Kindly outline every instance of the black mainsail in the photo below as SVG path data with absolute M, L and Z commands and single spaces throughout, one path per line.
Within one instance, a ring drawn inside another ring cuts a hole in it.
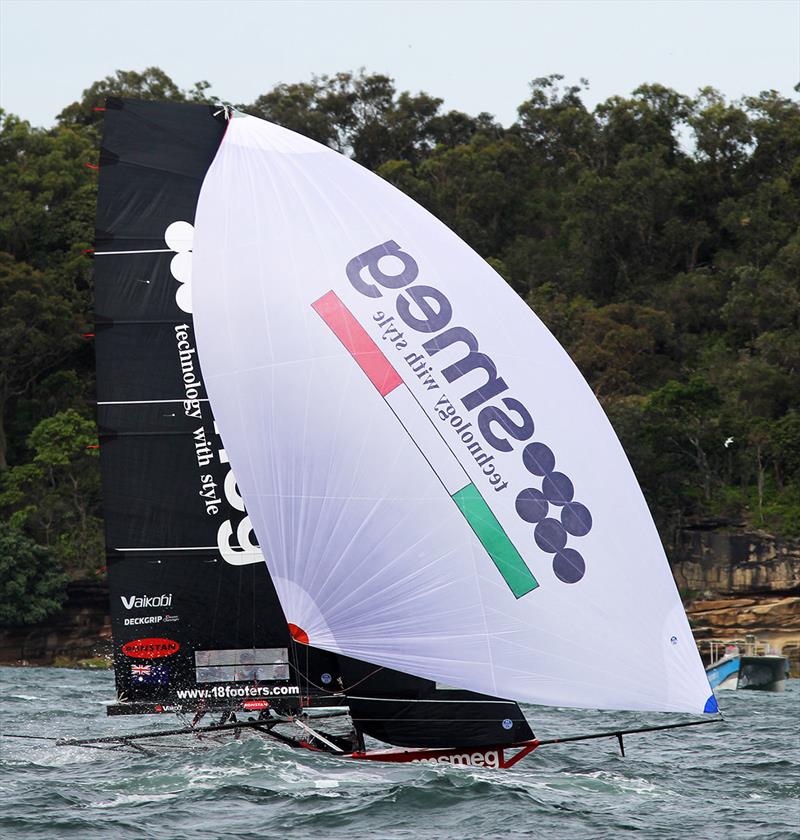
M 191 310 L 191 231 L 200 186 L 225 130 L 225 120 L 210 107 L 110 99 L 107 103 L 101 153 L 95 248 L 96 346 L 98 415 L 116 683 L 119 701 L 108 710 L 113 713 L 166 711 L 237 705 L 258 708 L 267 697 L 296 697 L 300 690 L 289 662 L 286 622 L 253 535 L 209 407 L 196 350 Z

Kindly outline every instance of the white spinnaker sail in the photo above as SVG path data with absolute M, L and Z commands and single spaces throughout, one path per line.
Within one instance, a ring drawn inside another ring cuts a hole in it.
M 442 223 L 392 186 L 352 161 L 299 135 L 254 117 L 234 117 L 203 185 L 197 212 L 193 267 L 193 297 L 198 344 L 210 399 L 258 539 L 288 619 L 316 646 L 470 690 L 536 703 L 594 708 L 702 712 L 717 709 L 659 539 L 625 454 L 597 401 L 569 357 L 530 309 L 486 263 Z

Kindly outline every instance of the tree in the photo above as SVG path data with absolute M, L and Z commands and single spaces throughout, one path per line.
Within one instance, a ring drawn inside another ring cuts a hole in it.
M 678 370 L 669 355 L 673 352 L 674 330 L 671 320 L 665 312 L 631 303 L 615 303 L 600 307 L 586 306 L 582 310 L 575 326 L 576 335 L 570 343 L 570 351 L 573 359 L 589 382 L 600 399 L 644 392 L 663 383 Z
M 800 102 L 782 96 L 775 91 L 763 91 L 757 96 L 744 97 L 743 103 L 750 116 L 755 147 L 747 162 L 746 173 L 754 181 L 769 181 L 779 177 L 790 177 L 792 173 L 797 173 L 797 162 L 800 157 Z M 794 90 L 800 93 L 800 84 Z
M 53 562 L 47 550 L 5 523 L 0 523 L 0 626 L 26 625 L 42 621 L 59 610 L 66 597 L 66 577 L 58 564 Z
M 695 228 L 690 217 L 684 216 L 682 204 L 688 185 L 685 173 L 671 162 L 668 147 L 628 145 L 622 152 L 618 163 L 604 172 L 592 169 L 583 169 L 568 196 L 567 221 L 571 236 L 570 246 L 586 265 L 584 273 L 589 286 L 584 291 L 596 299 L 609 302 L 617 298 L 641 297 L 651 293 L 651 288 L 687 268 L 688 257 L 706 234 L 702 228 Z
M 340 73 L 332 77 L 315 75 L 310 82 L 281 84 L 259 97 L 250 105 L 243 106 L 243 110 L 292 130 L 343 153 L 352 146 L 352 134 L 358 120 L 353 112 L 356 97 L 352 74 Z
M 214 100 L 209 93 L 210 84 L 206 81 L 197 82 L 190 90 L 182 90 L 164 71 L 157 67 L 150 67 L 141 72 L 117 70 L 115 74 L 107 76 L 103 79 L 95 82 L 83 92 L 81 99 L 64 108 L 58 116 L 58 123 L 63 126 L 90 127 L 96 128 L 102 122 L 102 112 L 95 110 L 102 107 L 106 98 L 110 96 L 135 98 L 150 100 L 189 102 L 209 102 Z
M 496 132 L 499 128 L 487 113 L 473 119 L 459 112 L 440 113 L 442 100 L 421 92 L 414 95 L 408 92 L 397 93 L 393 79 L 383 74 L 368 74 L 361 72 L 315 76 L 308 82 L 278 85 L 242 109 L 309 137 L 355 159 L 364 166 L 375 170 L 391 161 L 400 160 L 416 165 L 430 154 L 437 144 L 448 139 L 465 142 L 479 132 Z
M 0 201 L 4 209 L 0 222 L 0 250 L 12 254 L 16 260 L 28 263 L 37 269 L 59 268 L 77 285 L 87 285 L 90 265 L 81 255 L 93 237 L 96 179 L 84 165 L 96 159 L 97 151 L 92 139 L 70 128 L 38 129 L 14 116 L 0 112 Z
M 752 141 L 752 128 L 748 114 L 743 108 L 727 103 L 722 95 L 712 87 L 704 87 L 691 105 L 687 121 L 693 130 L 696 147 L 696 158 L 708 165 L 701 167 L 705 177 L 711 176 L 721 190 L 730 189 L 731 180 L 747 160 L 749 148 Z
M 534 79 L 530 84 L 531 93 L 529 99 L 518 107 L 518 121 L 514 128 L 525 143 L 534 153 L 538 161 L 546 163 L 557 169 L 563 169 L 573 164 L 588 165 L 595 154 L 596 135 L 596 123 L 580 98 L 581 90 L 588 88 L 588 81 L 582 78 L 579 85 L 570 85 L 562 91 L 560 85 L 564 78 L 560 73 Z
M 646 434 L 653 443 L 653 449 L 668 455 L 672 462 L 669 471 L 674 480 L 688 489 L 701 490 L 703 502 L 711 502 L 713 487 L 719 476 L 718 460 L 722 452 L 723 441 L 719 426 L 720 395 L 715 387 L 699 375 L 695 375 L 687 383 L 672 380 L 650 394 L 645 401 L 643 417 L 647 424 Z
M 417 177 L 429 185 L 429 209 L 463 238 L 484 257 L 499 257 L 507 241 L 516 233 L 523 214 L 521 204 L 530 177 L 522 145 L 511 137 L 493 141 L 482 135 L 476 135 L 470 142 L 451 149 L 438 149 L 416 169 Z
M 0 496 L 0 507 L 5 508 L 16 527 L 23 528 L 38 542 L 49 548 L 55 556 L 73 570 L 84 570 L 102 565 L 102 539 L 98 514 L 100 486 L 97 451 L 97 435 L 95 425 L 73 409 L 67 409 L 40 422 L 30 434 L 27 444 L 35 454 L 30 462 L 13 467 L 7 471 Z
M 800 411 L 792 409 L 772 425 L 769 446 L 769 450 L 772 457 L 775 470 L 776 480 L 780 487 L 790 481 L 800 484 Z
M 11 400 L 29 390 L 36 380 L 63 362 L 80 342 L 79 334 L 80 322 L 75 302 L 76 292 L 68 280 L 53 272 L 39 272 L 24 263 L 18 263 L 10 255 L 0 253 L 0 342 L 4 350 L 0 357 L 0 470 L 6 466 L 5 416 Z
M 730 103 L 710 86 L 691 97 L 654 82 L 586 108 L 587 81 L 567 85 L 559 74 L 535 79 L 512 127 L 503 129 L 491 115 L 448 111 L 433 93 L 400 91 L 391 76 L 359 70 L 278 85 L 241 108 L 286 126 L 357 159 L 440 217 L 482 255 L 532 307 L 580 365 L 620 435 L 661 528 L 688 518 L 724 518 L 795 534 L 800 520 L 800 233 L 800 107 L 796 99 L 768 91 Z M 91 261 L 81 254 L 92 240 L 96 178 L 83 164 L 96 161 L 106 95 L 204 103 L 213 101 L 207 81 L 183 90 L 162 68 L 118 71 L 89 85 L 80 98 L 63 110 L 54 129 L 37 129 L 13 115 L 0 115 L 0 325 L 0 471 L 1 515 L 74 576 L 100 562 L 99 471 L 90 411 L 94 366 L 90 346 L 78 338 L 91 320 Z

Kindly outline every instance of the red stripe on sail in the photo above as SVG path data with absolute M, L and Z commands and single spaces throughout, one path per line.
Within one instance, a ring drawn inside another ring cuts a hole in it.
M 402 383 L 402 379 L 379 348 L 349 310 L 338 297 L 335 292 L 330 291 L 312 304 L 312 308 L 316 311 L 339 339 L 379 392 L 384 397 Z

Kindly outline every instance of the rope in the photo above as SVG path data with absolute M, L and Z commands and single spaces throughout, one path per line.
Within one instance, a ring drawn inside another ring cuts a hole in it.
M 307 685 L 312 686 L 325 694 L 332 695 L 346 693 L 351 691 L 379 672 L 384 670 L 384 666 L 379 666 L 352 685 L 347 687 L 343 687 L 337 691 L 333 691 L 323 686 L 320 686 L 310 680 L 308 676 L 290 662 L 290 666 L 296 673 L 299 679 L 304 679 Z M 306 669 L 308 669 L 308 648 L 306 645 Z

